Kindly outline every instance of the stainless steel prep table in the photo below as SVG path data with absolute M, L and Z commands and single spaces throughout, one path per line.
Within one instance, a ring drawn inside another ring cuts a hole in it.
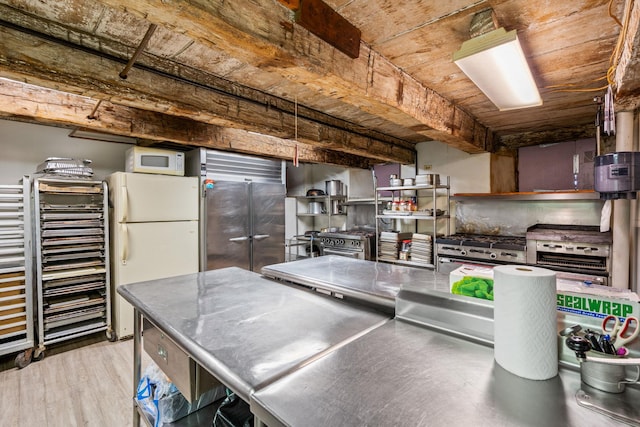
M 251 411 L 268 427 L 291 426 L 461 426 L 466 425 L 489 426 L 608 426 L 621 424 L 604 415 L 579 406 L 574 396 L 581 386 L 578 372 L 562 369 L 558 377 L 545 381 L 532 381 L 515 376 L 494 363 L 493 348 L 433 331 L 401 320 L 394 320 L 254 393 L 251 399 Z M 607 399 L 622 399 L 628 410 L 639 416 L 638 400 L 640 391 L 628 387 L 624 394 L 616 395 L 600 392 Z M 582 386 L 596 394 L 597 390 Z
M 375 311 L 349 305 L 341 301 L 279 284 L 248 271 L 233 267 L 188 275 L 125 285 L 118 288 L 118 293 L 134 306 L 136 313 L 134 321 L 134 389 L 140 379 L 141 315 L 149 320 L 206 370 L 248 402 L 250 395 L 255 389 L 264 386 L 322 355 L 389 321 L 389 317 Z
M 382 308 L 393 310 L 395 306 L 395 298 L 401 286 L 412 283 L 438 290 L 449 292 L 449 277 L 445 274 L 429 270 L 378 262 L 354 259 L 333 255 L 329 255 L 267 266 L 262 268 L 261 272 L 265 276 L 332 292 Z

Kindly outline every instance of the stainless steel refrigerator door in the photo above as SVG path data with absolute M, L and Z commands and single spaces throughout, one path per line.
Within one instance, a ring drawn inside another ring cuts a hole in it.
M 206 254 L 207 270 L 236 266 L 249 270 L 251 266 L 250 259 L 251 238 L 250 233 L 249 200 L 249 184 L 244 182 L 216 181 L 214 187 L 206 190 L 206 206 L 205 210 L 206 216 Z
M 259 272 L 263 266 L 284 262 L 285 258 L 285 207 L 285 188 L 283 184 L 263 183 L 252 182 L 251 186 L 252 202 L 253 245 L 252 250 L 253 266 L 252 271 Z

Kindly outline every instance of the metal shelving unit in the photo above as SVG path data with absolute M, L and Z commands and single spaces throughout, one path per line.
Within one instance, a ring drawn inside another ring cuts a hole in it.
M 331 220 L 335 218 L 343 218 L 343 221 L 339 221 L 342 226 L 346 217 L 346 203 L 347 197 L 343 195 L 322 195 L 320 196 L 294 196 L 296 200 L 296 232 L 299 233 L 288 242 L 288 254 L 289 260 L 299 259 L 309 257 L 313 252 L 313 246 L 320 243 L 317 240 L 304 235 L 308 224 L 311 228 L 308 230 L 318 230 L 335 226 L 335 222 Z M 309 213 L 307 209 L 309 202 L 321 202 L 324 206 L 325 212 L 319 213 Z M 338 202 L 343 209 L 343 213 L 332 213 L 332 206 L 333 202 Z M 297 221 L 301 219 L 305 222 L 304 230 L 300 230 L 300 225 Z M 304 250 L 304 253 L 300 254 L 298 249 Z
M 108 193 L 106 183 L 87 179 L 57 178 L 36 178 L 33 182 L 35 221 L 37 296 L 38 320 L 37 326 L 38 342 L 35 357 L 41 358 L 46 345 L 105 330 L 109 339 L 115 339 L 111 326 L 111 306 L 108 235 Z
M 436 255 L 434 246 L 434 242 L 437 235 L 439 221 L 446 220 L 446 234 L 449 234 L 450 226 L 449 222 L 450 214 L 450 177 L 439 176 L 446 181 L 442 184 L 430 185 L 395 186 L 385 187 L 376 187 L 375 192 L 375 203 L 378 208 L 376 215 L 376 233 L 378 237 L 378 244 L 376 248 L 376 261 L 396 263 L 404 265 L 420 267 L 435 268 L 436 262 Z M 384 259 L 380 259 L 380 252 L 381 236 L 379 223 L 381 219 L 407 220 L 416 221 L 415 231 L 418 231 L 417 221 L 431 221 L 431 227 L 428 234 L 431 236 L 431 262 L 429 263 L 397 259 L 396 260 Z M 411 211 L 405 212 L 396 212 L 383 209 L 380 213 L 381 200 L 389 201 L 388 197 L 383 198 L 379 196 L 380 192 L 388 192 L 392 192 L 391 200 L 403 199 L 403 192 L 410 191 L 415 191 L 419 205 L 427 204 L 431 207 L 426 210 Z M 438 202 L 439 198 L 444 199 L 444 209 L 440 209 L 443 213 L 438 216 L 438 211 L 441 204 Z
M 30 203 L 30 183 L 26 178 L 21 185 L 0 185 L 0 355 L 25 351 L 17 355 L 15 360 L 16 366 L 22 368 L 30 363 L 34 344 L 32 259 L 31 250 Z

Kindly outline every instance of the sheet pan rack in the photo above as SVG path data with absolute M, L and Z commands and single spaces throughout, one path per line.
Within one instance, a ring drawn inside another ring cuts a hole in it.
M 35 178 L 33 184 L 35 220 L 37 293 L 38 301 L 38 320 L 37 324 L 38 344 L 34 358 L 41 359 L 47 345 L 102 331 L 106 332 L 108 339 L 115 339 L 112 329 L 110 308 L 111 304 L 109 266 L 108 191 L 106 182 L 78 178 Z
M 21 184 L 11 185 L 0 185 L 0 355 L 19 353 L 15 360 L 16 367 L 23 368 L 31 362 L 34 345 L 34 308 L 32 262 L 30 199 L 30 181 L 25 178 Z

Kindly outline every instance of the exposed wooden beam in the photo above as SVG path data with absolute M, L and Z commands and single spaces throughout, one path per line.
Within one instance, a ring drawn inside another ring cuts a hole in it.
M 361 31 L 336 12 L 322 0 L 302 0 L 295 14 L 295 22 L 350 57 L 355 59 L 359 56 L 360 48 Z
M 628 11 L 628 15 L 622 19 L 628 22 L 627 30 L 622 43 L 622 48 L 617 59 L 617 66 L 615 70 L 616 102 L 617 109 L 634 110 L 640 107 L 640 3 L 627 1 L 627 5 L 631 7 Z
M 556 143 L 581 139 L 591 138 L 595 139 L 596 128 L 594 123 L 575 127 L 537 132 L 524 132 L 512 135 L 504 135 L 499 137 L 494 152 L 504 149 L 515 149 L 523 147 L 538 145 L 546 143 Z
M 96 101 L 88 97 L 70 94 L 16 82 L 0 79 L 0 117 L 19 118 L 43 124 L 78 128 L 162 142 L 168 142 L 195 147 L 203 147 L 292 160 L 297 146 L 299 160 L 303 162 L 316 163 L 327 163 L 349 167 L 367 168 L 371 166 L 370 161 L 365 158 L 314 147 L 303 143 L 249 132 L 237 129 L 224 128 L 184 118 L 122 106 L 106 101 L 102 101 L 99 109 L 95 110 Z M 89 118 L 93 112 L 94 118 Z
M 466 113 L 436 92 L 426 88 L 388 60 L 371 49 L 364 43 L 360 43 L 360 55 L 356 60 L 335 52 L 334 48 L 317 40 L 314 35 L 302 29 L 290 26 L 290 12 L 285 8 L 273 8 L 273 0 L 256 0 L 246 3 L 243 8 L 235 8 L 234 3 L 221 0 L 186 0 L 179 3 L 144 0 L 133 2 L 125 0 L 100 0 L 104 4 L 116 9 L 132 13 L 151 22 L 170 28 L 178 28 L 197 42 L 216 48 L 249 65 L 292 81 L 314 82 L 312 86 L 320 89 L 332 87 L 330 95 L 345 102 L 351 102 L 361 110 L 386 118 L 405 127 L 415 127 L 416 131 L 430 139 L 442 141 L 470 153 L 483 152 L 487 142 L 468 139 L 468 135 L 489 134 L 475 131 L 484 126 L 472 117 L 463 124 L 470 129 L 455 129 L 453 119 Z
M 292 99 L 285 99 L 254 88 L 236 83 L 228 79 L 203 70 L 193 68 L 182 63 L 176 71 L 176 62 L 170 58 L 163 57 L 142 53 L 137 62 L 139 67 L 159 71 L 167 75 L 177 74 L 188 81 L 243 98 L 271 108 L 275 108 L 293 114 L 296 109 L 298 115 L 307 119 L 395 145 L 412 149 L 416 143 L 424 141 L 420 139 L 409 142 L 354 123 L 339 119 L 301 104 L 297 104 Z M 36 32 L 46 27 L 47 36 L 68 43 L 81 40 L 83 48 L 115 55 L 121 52 L 121 58 L 126 58 L 132 48 L 114 40 L 83 32 L 60 23 L 50 21 L 9 7 L 0 3 L 0 16 L 8 22 Z M 0 18 L 0 25 L 4 22 Z
M 118 78 L 121 62 L 82 50 L 72 50 L 57 43 L 9 28 L 0 28 L 0 38 L 4 41 L 0 47 L 0 76 L 21 80 L 40 86 L 63 90 L 67 92 L 99 99 L 105 99 L 117 104 L 174 115 L 224 127 L 233 127 L 289 139 L 296 133 L 295 118 L 293 114 L 205 87 L 192 84 L 145 70 L 138 69 L 125 80 Z M 415 150 L 391 144 L 303 118 L 297 118 L 299 141 L 325 149 L 343 152 L 380 161 L 410 163 L 414 162 Z

